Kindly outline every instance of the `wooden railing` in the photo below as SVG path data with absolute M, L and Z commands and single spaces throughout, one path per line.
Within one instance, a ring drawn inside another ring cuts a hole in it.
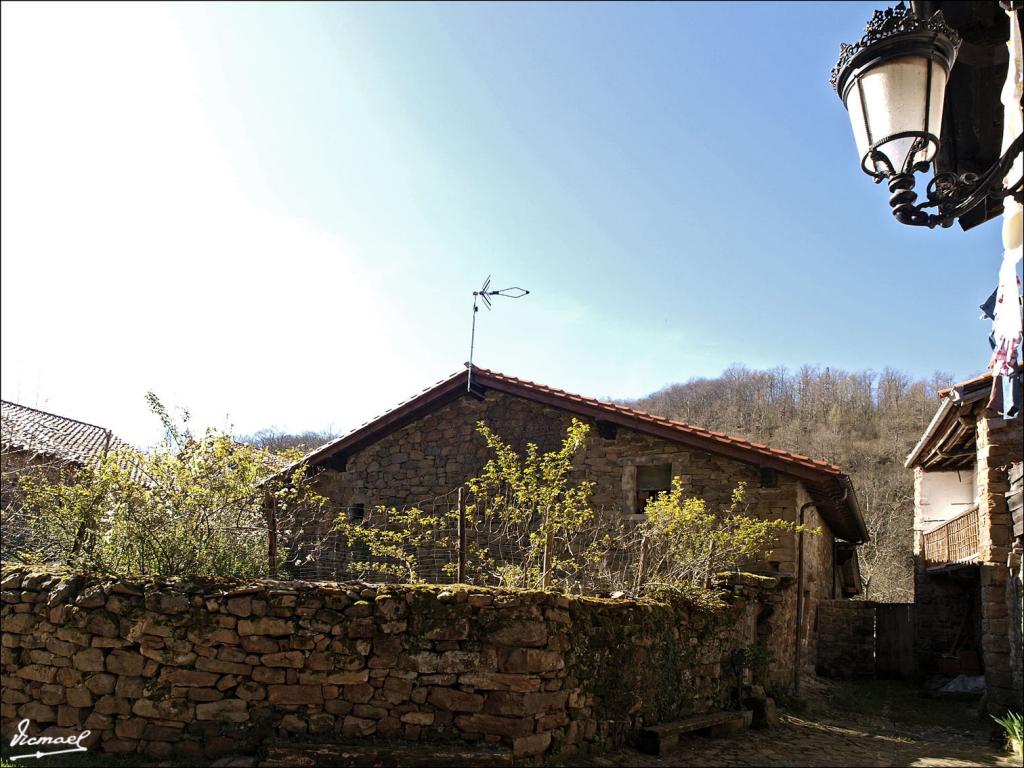
M 923 534 L 925 565 L 930 566 L 967 562 L 978 555 L 978 511 L 976 506 L 930 531 Z

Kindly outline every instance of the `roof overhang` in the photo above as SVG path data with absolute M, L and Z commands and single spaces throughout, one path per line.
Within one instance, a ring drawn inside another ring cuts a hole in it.
M 985 374 L 937 392 L 942 402 L 922 436 L 905 461 L 904 467 L 936 471 L 966 469 L 974 465 L 976 461 L 976 442 L 977 420 L 986 407 L 991 390 L 992 378 L 990 374 Z

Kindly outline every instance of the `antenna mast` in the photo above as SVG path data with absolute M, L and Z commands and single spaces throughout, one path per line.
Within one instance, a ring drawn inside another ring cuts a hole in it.
M 473 312 L 469 361 L 467 365 L 468 370 L 467 381 L 467 391 L 471 391 L 474 349 L 475 345 L 475 332 L 476 318 L 479 307 L 477 302 L 482 302 L 490 312 L 492 302 L 490 297 L 499 296 L 510 298 L 521 298 L 529 294 L 528 290 L 515 286 L 507 288 L 494 290 L 490 290 L 491 276 L 488 276 L 480 290 L 473 292 Z

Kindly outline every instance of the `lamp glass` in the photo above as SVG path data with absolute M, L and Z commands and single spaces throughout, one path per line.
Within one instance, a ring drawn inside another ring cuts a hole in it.
M 905 132 L 928 133 L 940 140 L 944 93 L 947 79 L 946 68 L 930 57 L 917 55 L 888 59 L 855 75 L 855 81 L 847 92 L 847 104 L 859 156 L 863 159 L 871 145 L 896 134 Z M 895 173 L 912 170 L 913 165 L 932 161 L 937 146 L 930 142 L 910 155 L 917 136 L 906 136 L 887 141 L 876 147 L 891 160 Z M 887 170 L 883 164 L 875 162 L 874 171 L 881 173 Z M 929 69 L 931 94 L 929 99 Z

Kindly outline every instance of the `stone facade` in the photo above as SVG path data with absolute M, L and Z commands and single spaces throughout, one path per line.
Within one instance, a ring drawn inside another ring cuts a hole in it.
M 812 531 L 803 535 L 804 558 L 803 593 L 804 616 L 801 625 L 801 674 L 811 675 L 815 673 L 818 645 L 821 641 L 819 629 L 819 606 L 825 601 L 830 601 L 837 597 L 836 584 L 837 577 L 834 566 L 834 540 L 825 522 L 812 506 L 805 509 L 804 524 Z M 798 508 L 810 502 L 810 498 L 800 484 L 797 497 Z
M 867 601 L 827 601 L 820 605 L 818 611 L 820 649 L 817 658 L 817 672 L 828 677 L 843 678 L 870 677 L 875 676 L 875 604 Z
M 981 655 L 982 617 L 980 578 L 977 568 L 972 567 L 946 573 L 928 574 L 919 561 L 915 570 L 915 598 L 916 652 L 918 671 L 924 677 L 945 670 L 961 669 L 968 674 L 978 674 L 978 660 Z M 955 648 L 957 649 L 955 667 L 944 667 L 943 659 Z
M 561 444 L 572 416 L 566 412 L 503 393 L 490 391 L 484 401 L 464 396 L 392 432 L 349 456 L 344 471 L 326 470 L 318 476 L 319 487 L 339 508 L 360 504 L 370 507 L 413 505 L 446 494 L 478 474 L 491 455 L 476 425 L 482 421 L 520 452 L 531 441 L 543 451 L 554 450 Z M 798 481 L 781 474 L 776 488 L 761 488 L 758 467 L 619 427 L 613 439 L 602 438 L 595 422 L 590 422 L 590 440 L 578 459 L 579 478 L 594 481 L 593 503 L 596 508 L 627 515 L 634 511 L 637 465 L 671 464 L 673 476 L 682 477 L 687 493 L 705 498 L 712 505 L 728 505 L 737 483 L 746 482 L 750 504 L 758 515 L 795 519 Z M 777 552 L 783 571 L 792 572 L 796 565 L 791 539 Z
M 569 597 L 552 593 L 457 587 L 259 581 L 252 584 L 102 581 L 89 576 L 7 570 L 2 576 L 2 715 L 4 739 L 23 717 L 32 721 L 31 733 L 62 736 L 88 728 L 90 749 L 186 759 L 253 752 L 267 740 L 297 735 L 354 740 L 375 737 L 413 743 L 468 743 L 510 751 L 517 761 L 534 761 L 546 754 L 586 753 L 625 741 L 644 725 L 739 705 L 753 679 L 748 665 L 761 620 L 780 599 L 776 579 L 738 576 L 722 609 L 687 604 Z
M 961 414 L 960 419 L 970 418 L 976 426 L 973 468 L 965 462 L 962 469 L 946 470 L 944 475 L 973 478 L 973 488 L 964 487 L 977 509 L 977 551 L 975 559 L 955 567 L 929 569 L 924 560 L 922 531 L 935 527 L 927 518 L 925 484 L 939 473 L 915 465 L 915 590 L 917 658 L 921 675 L 937 672 L 974 674 L 983 669 L 986 680 L 986 706 L 991 713 L 1003 713 L 1008 708 L 1021 709 L 1019 599 L 1015 599 L 1016 584 L 1010 584 L 1014 569 L 1012 521 L 1006 498 L 1010 489 L 1008 475 L 1011 466 L 1020 460 L 1024 434 L 1020 420 L 990 419 L 991 413 L 980 407 Z M 952 518 L 959 512 L 947 510 L 940 518 Z M 957 654 L 949 657 L 955 646 Z
M 1010 629 L 1007 607 L 1007 585 L 1010 575 L 1007 563 L 1011 548 L 1012 528 L 1006 495 L 1009 490 L 1008 471 L 1013 463 L 1020 460 L 1024 436 L 1020 419 L 1012 420 L 979 418 L 977 427 L 979 538 L 979 558 L 981 586 L 982 649 L 989 709 L 1001 712 L 1008 707 L 1021 708 L 1021 689 L 1014 686 L 1011 668 Z

